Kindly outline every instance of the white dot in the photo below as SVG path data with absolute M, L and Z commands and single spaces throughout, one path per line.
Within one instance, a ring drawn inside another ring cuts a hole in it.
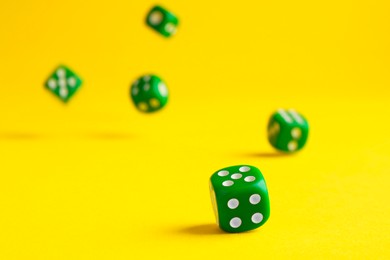
M 151 78 L 150 76 L 144 76 L 143 79 L 145 82 L 149 82 Z
M 66 98 L 68 95 L 68 90 L 65 88 L 60 88 L 60 89 L 59 93 L 61 97 Z
M 301 137 L 302 133 L 301 129 L 297 127 L 295 129 L 294 127 L 291 131 L 291 134 L 293 138 L 298 139 Z
M 220 171 L 218 173 L 219 176 L 223 177 L 228 175 L 230 173 L 228 171 L 224 170 Z
M 239 201 L 237 199 L 233 198 L 234 199 L 230 199 L 228 202 L 228 204 L 227 204 L 230 209 L 236 209 L 239 205 Z
M 260 223 L 263 219 L 263 215 L 260 213 L 256 213 L 254 214 L 253 214 L 251 218 L 252 222 L 256 224 Z
M 165 26 L 165 30 L 169 33 L 171 34 L 175 34 L 176 32 L 176 27 L 175 25 L 171 23 L 167 23 Z
M 242 174 L 238 173 L 236 173 L 232 175 L 231 178 L 236 180 L 241 178 L 242 176 Z
M 163 14 L 159 11 L 155 11 L 151 13 L 149 17 L 149 20 L 152 25 L 156 25 L 155 26 L 160 24 L 163 19 Z
M 133 95 L 137 95 L 139 92 L 139 91 L 138 87 L 133 87 L 132 91 Z
M 75 87 L 76 85 L 76 79 L 74 77 L 70 77 L 68 80 L 68 83 L 70 87 Z
M 160 105 L 161 105 L 159 100 L 154 98 L 152 98 L 149 102 L 151 106 L 151 107 L 156 108 L 160 107 Z
M 49 88 L 54 89 L 55 89 L 57 85 L 56 80 L 52 79 L 51 78 L 48 82 L 48 84 Z
M 148 91 L 150 89 L 150 85 L 148 84 L 147 84 L 143 86 L 144 91 Z
M 140 110 L 145 112 L 146 111 L 148 110 L 148 106 L 145 102 L 141 102 L 137 105 Z
M 228 187 L 233 185 L 235 183 L 233 181 L 227 180 L 229 181 L 224 181 L 222 184 L 223 186 Z
M 239 168 L 239 171 L 242 172 L 246 172 L 250 171 L 250 167 L 246 166 L 243 166 Z
M 166 97 L 168 95 L 168 91 L 166 85 L 162 82 L 161 81 L 158 85 L 158 90 L 161 96 Z
M 63 78 L 62 78 L 58 80 L 58 83 L 61 88 L 66 88 L 67 84 L 65 79 Z
M 230 226 L 233 228 L 237 228 L 241 226 L 242 222 L 240 218 L 236 217 L 234 219 L 233 217 L 230 221 Z
M 244 180 L 247 182 L 252 182 L 256 179 L 255 178 L 254 176 L 247 176 L 249 177 L 245 177 Z
M 66 73 L 65 69 L 61 68 L 59 68 L 56 73 L 59 78 L 64 78 L 66 74 Z
M 288 150 L 291 151 L 295 151 L 297 149 L 298 145 L 296 141 L 294 140 L 293 140 L 289 142 L 288 145 Z
M 251 195 L 249 199 L 250 203 L 254 205 L 258 204 L 261 200 L 261 196 L 258 194 L 254 194 L 252 195 Z

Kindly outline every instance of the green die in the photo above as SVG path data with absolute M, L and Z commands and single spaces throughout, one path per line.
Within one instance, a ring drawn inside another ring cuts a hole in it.
M 131 96 L 134 103 L 137 108 L 142 112 L 149 113 L 157 111 L 163 108 L 167 104 L 168 98 L 168 91 L 166 86 L 164 82 L 158 77 L 154 75 L 147 75 L 140 78 L 135 82 L 133 84 L 130 91 Z
M 301 115 L 295 111 L 291 109 L 287 111 L 280 108 L 277 112 L 272 115 L 269 121 L 268 128 L 268 139 L 272 146 L 279 150 L 287 152 L 292 152 L 297 151 L 303 148 L 308 138 L 309 126 L 307 120 Z
M 54 72 L 45 83 L 45 87 L 62 100 L 62 101 L 67 102 L 76 92 L 82 84 L 82 81 L 75 73 L 65 66 L 60 65 Z
M 255 229 L 261 226 L 268 220 L 270 213 L 270 203 L 266 184 L 263 175 L 257 167 L 240 165 L 225 168 L 216 172 L 211 176 L 210 183 L 210 187 L 211 199 L 217 223 L 222 230 L 232 233 L 241 232 Z
M 179 23 L 178 18 L 172 13 L 168 11 L 160 6 L 156 6 L 152 8 L 148 14 L 146 19 L 146 23 L 152 28 L 161 34 L 166 37 L 169 37 L 175 34 Z

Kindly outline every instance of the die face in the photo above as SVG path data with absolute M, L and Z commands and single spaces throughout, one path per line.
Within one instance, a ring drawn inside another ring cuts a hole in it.
M 272 146 L 281 151 L 288 152 L 294 152 L 302 149 L 305 145 L 308 139 L 309 127 L 307 120 L 301 115 L 295 111 L 290 109 L 288 111 L 281 109 L 274 113 L 271 117 L 269 121 L 268 128 L 268 139 Z
M 58 97 L 64 102 L 68 102 L 73 95 L 75 94 L 82 84 L 82 80 L 72 71 L 68 67 L 61 65 L 56 69 L 46 82 L 45 87 Z
M 135 82 L 132 85 L 130 92 L 133 101 L 138 110 L 142 112 L 149 113 L 155 112 L 165 107 L 168 101 L 168 92 L 167 88 L 165 84 L 159 77 L 152 75 L 147 75 L 140 78 Z
M 263 225 L 268 220 L 270 213 L 270 206 L 268 192 L 264 178 L 259 169 L 252 166 L 239 165 L 222 169 L 213 174 L 210 180 L 210 186 L 211 198 L 217 222 L 220 228 L 227 232 L 234 233 L 247 231 L 255 229 Z
M 169 37 L 175 34 L 178 26 L 179 22 L 178 18 L 172 13 L 160 6 L 154 6 L 150 11 L 147 16 L 146 21 L 147 24 L 162 35 L 166 37 Z

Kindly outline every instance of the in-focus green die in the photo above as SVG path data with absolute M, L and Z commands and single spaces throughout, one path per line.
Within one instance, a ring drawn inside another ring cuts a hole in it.
M 169 37 L 175 34 L 179 23 L 178 18 L 172 13 L 168 11 L 160 6 L 156 6 L 152 8 L 148 14 L 146 19 L 146 23 L 152 28 L 161 34 L 166 37 Z
M 135 105 L 140 111 L 148 113 L 157 111 L 163 108 L 167 104 L 168 100 L 168 90 L 164 82 L 158 77 L 154 75 L 147 75 L 140 78 L 135 82 L 133 84 L 130 91 L 132 99 Z
M 58 97 L 63 101 L 66 102 L 74 95 L 81 85 L 82 81 L 75 73 L 65 66 L 60 65 L 54 72 L 45 83 L 45 87 Z
M 307 120 L 301 115 L 292 109 L 288 110 L 280 109 L 272 115 L 269 121 L 268 128 L 268 139 L 272 146 L 279 150 L 287 152 L 292 152 L 297 151 L 303 148 L 308 138 L 309 126 Z
M 255 229 L 263 225 L 268 219 L 270 215 L 270 205 L 268 192 L 265 180 L 260 170 L 252 166 L 240 165 L 225 168 L 216 172 L 211 176 L 210 183 L 210 187 L 211 199 L 217 223 L 222 230 L 233 233 L 246 231 Z

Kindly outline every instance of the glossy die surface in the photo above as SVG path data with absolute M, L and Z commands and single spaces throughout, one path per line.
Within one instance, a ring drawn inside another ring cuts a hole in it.
M 178 18 L 172 13 L 160 6 L 156 6 L 152 8 L 148 14 L 146 19 L 146 23 L 153 29 L 158 32 L 162 35 L 166 37 L 169 37 L 175 34 L 178 26 L 179 22 Z
M 159 77 L 152 75 L 147 75 L 140 78 L 132 84 L 130 92 L 131 97 L 134 103 L 138 110 L 142 112 L 149 113 L 157 111 L 163 108 L 167 104 L 168 100 L 168 92 L 167 88 L 165 84 Z
M 302 115 L 291 109 L 289 110 L 280 109 L 272 115 L 269 121 L 268 128 L 268 137 L 269 141 L 273 147 L 281 151 L 288 152 L 292 152 L 297 151 L 303 148 L 307 142 L 309 131 L 309 126 L 307 121 Z
M 232 233 L 248 231 L 255 229 L 263 225 L 268 219 L 270 215 L 270 205 L 267 187 L 263 175 L 256 167 L 244 165 L 240 165 L 220 169 L 211 176 L 210 183 L 210 187 L 211 199 L 217 223 L 222 230 Z
M 45 87 L 49 90 L 60 99 L 65 102 L 69 101 L 70 99 L 76 92 L 82 84 L 81 80 L 75 73 L 65 66 L 59 66 L 53 73 L 45 83 Z

